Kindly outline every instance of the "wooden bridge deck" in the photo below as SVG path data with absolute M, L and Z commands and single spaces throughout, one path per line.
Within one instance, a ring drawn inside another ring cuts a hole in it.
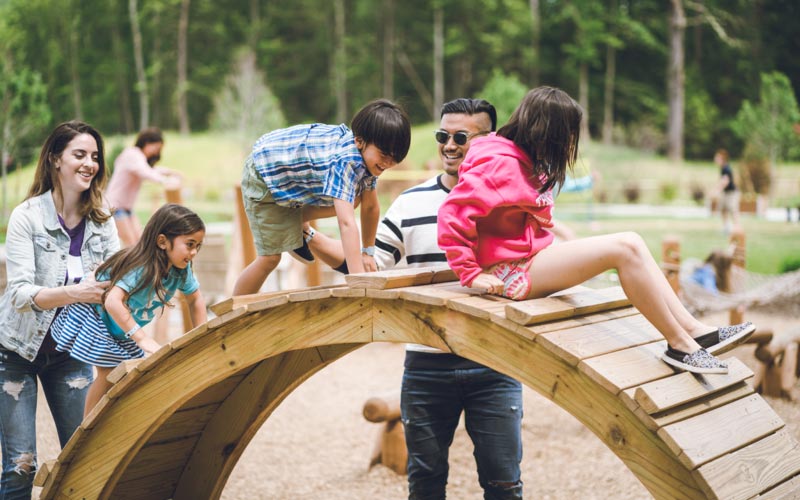
M 578 287 L 548 298 L 515 303 L 460 287 L 447 268 L 428 268 L 349 276 L 347 286 L 326 287 L 231 298 L 212 307 L 218 316 L 145 359 L 125 363 L 112 373 L 115 385 L 83 423 L 56 460 L 41 466 L 36 478 L 44 499 L 110 498 L 183 499 L 218 498 L 236 462 L 257 430 L 292 390 L 320 369 L 370 341 L 422 343 L 461 355 L 514 377 L 564 408 L 595 433 L 624 462 L 655 498 L 796 498 L 800 493 L 800 446 L 771 407 L 745 383 L 753 372 L 733 357 L 729 374 L 700 376 L 675 372 L 657 358 L 666 345 L 658 332 L 633 308 L 619 288 L 596 290 Z

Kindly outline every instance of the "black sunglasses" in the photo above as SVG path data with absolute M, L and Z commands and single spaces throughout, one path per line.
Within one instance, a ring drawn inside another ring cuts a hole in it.
M 447 143 L 451 136 L 457 145 L 465 145 L 469 139 L 476 136 L 488 134 L 490 132 L 486 131 L 479 132 L 472 134 L 468 134 L 465 132 L 458 132 L 451 134 L 446 131 L 440 129 L 435 131 L 435 138 L 438 143 L 443 145 Z

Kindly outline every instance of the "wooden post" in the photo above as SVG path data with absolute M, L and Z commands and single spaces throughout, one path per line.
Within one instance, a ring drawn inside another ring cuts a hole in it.
M 383 397 L 373 397 L 364 402 L 363 413 L 366 420 L 373 422 L 382 422 L 383 426 L 378 436 L 370 459 L 369 468 L 380 463 L 401 475 L 405 475 L 407 471 L 408 452 L 407 451 L 403 425 L 401 420 L 400 399 L 399 392 Z
M 741 291 L 745 285 L 742 281 L 746 264 L 746 237 L 744 232 L 737 229 L 731 234 L 730 241 L 730 246 L 732 250 L 732 267 L 729 276 L 729 289 L 724 291 L 731 293 L 735 293 Z M 742 323 L 744 319 L 745 306 L 740 305 L 731 309 L 729 313 L 729 324 L 732 325 Z
M 235 185 L 235 198 L 236 208 L 234 226 L 235 237 L 237 235 L 241 246 L 243 268 L 247 266 L 256 259 L 256 251 L 252 233 L 245 211 L 242 195 L 241 184 Z
M 680 291 L 680 239 L 676 236 L 667 236 L 662 241 L 662 269 L 671 287 L 677 295 Z

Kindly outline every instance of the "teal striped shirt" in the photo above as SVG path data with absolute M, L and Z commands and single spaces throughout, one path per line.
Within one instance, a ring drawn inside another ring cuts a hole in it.
M 377 178 L 368 172 L 351 130 L 346 125 L 306 124 L 273 131 L 262 136 L 255 144 L 247 165 L 252 165 L 267 185 L 276 203 L 281 206 L 298 207 L 305 205 L 332 206 L 334 198 L 352 202 L 364 190 L 376 189 Z

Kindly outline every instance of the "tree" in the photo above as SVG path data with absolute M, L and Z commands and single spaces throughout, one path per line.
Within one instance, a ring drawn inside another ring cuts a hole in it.
M 177 79 L 177 112 L 179 120 L 179 129 L 181 134 L 188 135 L 190 130 L 186 96 L 188 83 L 187 80 L 187 38 L 190 4 L 190 0 L 182 0 L 178 30 Z
M 257 69 L 255 52 L 243 48 L 235 59 L 233 70 L 226 78 L 224 87 L 214 98 L 214 108 L 211 123 L 213 129 L 236 135 L 242 142 L 244 148 L 251 146 L 257 137 L 271 130 L 284 127 L 286 122 L 278 100 L 267 85 L 263 74 Z
M 667 85 L 668 114 L 667 137 L 667 155 L 671 161 L 682 161 L 684 153 L 684 140 L 683 136 L 684 118 L 684 88 L 685 82 L 684 51 L 684 36 L 687 23 L 683 6 L 683 0 L 671 0 L 672 9 L 669 24 L 669 55 Z
M 149 95 L 143 55 L 142 40 L 142 36 L 138 16 L 137 0 L 129 0 L 129 15 L 131 24 L 135 64 L 136 68 L 137 82 L 136 87 L 139 95 L 140 113 L 139 128 L 142 129 L 149 125 Z
M 790 81 L 786 75 L 778 72 L 761 74 L 761 84 L 759 102 L 754 105 L 748 100 L 744 101 L 732 125 L 735 133 L 757 152 L 761 154 L 769 160 L 770 180 L 775 178 L 775 165 L 793 148 L 798 147 L 798 137 L 793 128 L 800 120 L 800 111 Z
M 5 57 L 0 62 L 0 134 L 0 162 L 2 170 L 2 220 L 6 221 L 8 216 L 7 179 L 7 172 L 9 165 L 18 161 L 16 157 L 20 152 L 20 146 L 29 136 L 39 132 L 52 118 L 46 102 L 46 87 L 39 74 L 31 71 L 27 68 L 13 68 L 10 59 Z

